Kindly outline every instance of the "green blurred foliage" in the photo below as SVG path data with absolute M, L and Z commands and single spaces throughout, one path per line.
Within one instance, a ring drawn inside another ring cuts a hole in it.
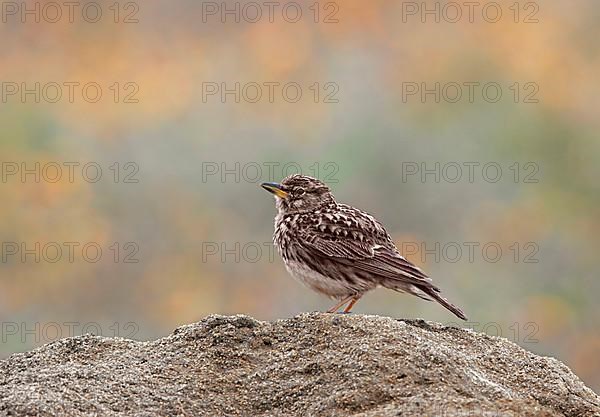
M 405 242 L 479 242 L 497 242 L 506 251 L 499 262 L 468 261 L 464 253 L 459 262 L 439 261 L 421 251 L 408 257 L 428 271 L 452 301 L 465 308 L 476 330 L 502 334 L 528 349 L 563 360 L 592 387 L 600 388 L 600 355 L 598 253 L 600 246 L 599 182 L 600 152 L 598 108 L 600 98 L 599 4 L 593 0 L 569 2 L 547 1 L 539 3 L 539 24 L 514 23 L 509 17 L 497 23 L 402 22 L 402 2 L 339 0 L 338 24 L 317 24 L 307 17 L 298 22 L 222 23 L 217 19 L 201 22 L 202 1 L 145 1 L 139 4 L 138 23 L 1 23 L 0 82 L 96 82 L 104 86 L 104 99 L 94 104 L 82 100 L 54 103 L 11 100 L 0 103 L 0 150 L 2 163 L 95 162 L 104 168 L 102 181 L 19 181 L 13 177 L 0 184 L 1 242 L 98 242 L 105 252 L 100 262 L 20 262 L 13 259 L 0 264 L 0 318 L 2 323 L 99 323 L 108 337 L 112 326 L 135 322 L 137 339 L 153 338 L 210 313 L 246 313 L 266 320 L 329 307 L 328 302 L 289 279 L 277 255 L 271 257 L 273 202 L 252 180 L 203 176 L 207 163 L 263 166 L 262 179 L 267 180 L 266 162 L 297 163 L 310 175 L 317 165 L 339 199 L 377 215 L 387 226 L 400 247 Z M 290 82 L 299 82 L 309 98 L 312 84 L 337 83 L 339 103 L 269 101 L 233 103 L 202 99 L 202 83 Z M 402 100 L 403 82 L 492 82 L 502 83 L 505 98 L 497 103 Z M 494 162 L 504 167 L 502 182 L 434 181 L 402 180 L 404 164 L 414 162 L 433 167 L 435 163 Z M 438 305 L 379 290 L 366 296 L 356 307 L 357 312 L 454 322 Z M 253 255 L 206 256 L 207 243 L 235 248 L 235 243 L 263 248 L 255 262 Z M 132 161 L 139 166 L 138 183 L 113 182 L 110 165 Z M 44 342 L 9 335 L 5 325 L 0 351 L 4 356 Z M 138 103 L 114 103 L 108 85 L 136 82 Z M 536 82 L 538 103 L 513 102 L 509 85 Z M 136 242 L 138 263 L 113 262 L 112 243 Z M 511 244 L 537 243 L 536 263 L 514 262 Z M 513 180 L 510 165 L 536 163 L 536 184 Z

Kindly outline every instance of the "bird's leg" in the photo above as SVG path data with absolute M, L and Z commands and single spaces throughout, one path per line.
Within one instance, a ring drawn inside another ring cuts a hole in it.
M 360 296 L 354 296 L 350 302 L 346 307 L 343 312 L 344 314 L 349 313 L 352 308 L 357 301 L 362 297 Z
M 333 307 L 328 310 L 327 313 L 334 313 L 338 311 L 340 307 L 347 303 L 347 302 L 355 297 L 356 296 L 353 295 L 346 297 Z

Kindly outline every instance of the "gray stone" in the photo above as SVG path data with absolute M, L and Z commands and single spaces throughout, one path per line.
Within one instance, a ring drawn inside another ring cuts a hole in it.
M 260 322 L 246 316 L 209 316 L 201 322 L 177 328 L 170 336 L 154 341 L 144 342 L 87 335 L 59 340 L 27 353 L 15 354 L 0 363 L 0 415 L 21 416 L 69 415 L 74 416 L 325 416 L 579 416 L 600 416 L 600 398 L 588 388 L 563 364 L 555 359 L 537 356 L 504 339 L 418 320 L 403 320 L 374 316 L 311 313 L 273 322 Z

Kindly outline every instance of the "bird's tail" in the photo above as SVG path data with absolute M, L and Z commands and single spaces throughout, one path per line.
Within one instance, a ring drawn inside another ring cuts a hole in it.
M 464 312 L 459 308 L 451 303 L 446 299 L 442 297 L 439 293 L 440 290 L 434 286 L 422 286 L 418 288 L 436 301 L 454 314 L 461 319 L 466 321 L 467 318 Z

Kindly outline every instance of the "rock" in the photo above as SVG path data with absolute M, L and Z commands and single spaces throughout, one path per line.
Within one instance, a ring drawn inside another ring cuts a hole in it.
M 600 416 L 600 398 L 582 383 L 567 367 L 557 360 L 532 354 L 505 339 L 419 320 L 403 320 L 374 316 L 311 313 L 273 322 L 260 322 L 246 316 L 210 316 L 198 323 L 177 328 L 170 336 L 154 341 L 144 342 L 87 335 L 59 340 L 27 353 L 15 354 L 0 363 L 0 415 L 20 416 L 41 415 L 176 416 L 456 416 Z

